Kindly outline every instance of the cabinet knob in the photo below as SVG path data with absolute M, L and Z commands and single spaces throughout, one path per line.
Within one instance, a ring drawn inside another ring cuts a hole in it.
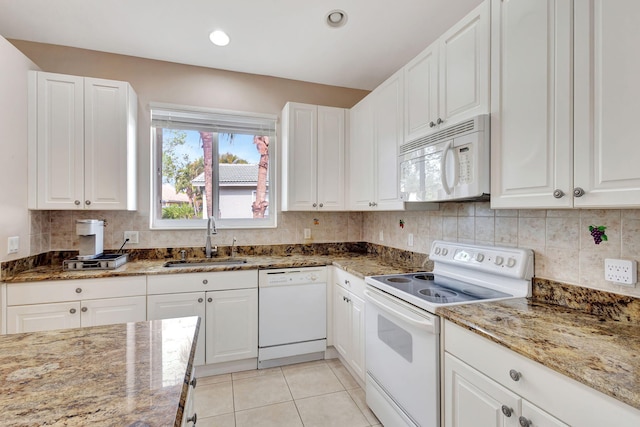
M 441 124 L 444 123 L 444 120 L 440 118 L 437 119 L 437 124 Z
M 82 290 L 81 288 L 76 288 L 75 292 L 79 294 L 83 291 Z
M 511 417 L 513 410 L 507 406 L 506 405 L 502 405 L 501 410 L 503 414 L 507 417 Z
M 76 309 L 75 308 L 71 308 L 69 312 L 72 314 L 75 314 L 76 313 Z
M 313 205 L 312 205 L 314 208 L 317 207 L 317 203 L 313 203 Z
M 197 378 L 195 377 L 191 380 L 190 385 L 195 389 L 197 385 Z
M 205 300 L 203 298 L 198 298 L 198 303 L 201 303 Z
M 191 417 L 187 418 L 186 422 L 188 423 L 192 422 L 194 426 L 196 425 L 197 421 L 197 413 L 193 413 L 195 414 Z
M 521 373 L 513 369 L 512 368 L 509 372 L 509 374 L 512 380 L 515 381 L 519 381 L 519 380 L 521 377 Z
M 85 203 L 87 206 L 91 204 L 91 201 L 90 200 L 86 200 Z
M 208 284 L 208 280 L 207 279 L 203 279 L 202 283 L 205 285 Z
M 565 194 L 562 190 L 558 189 L 556 189 L 553 193 L 553 197 L 558 199 L 563 197 Z
M 519 422 L 520 426 L 525 427 L 529 427 L 532 425 L 531 421 L 524 417 L 525 416 L 520 416 L 519 418 Z
M 575 189 L 574 187 L 573 193 L 574 197 L 582 197 L 585 193 L 585 191 L 580 187 L 576 187 Z
M 436 123 L 432 121 L 429 123 L 430 128 L 431 127 L 432 128 L 436 126 Z
M 80 205 L 81 202 L 79 200 L 75 200 L 74 203 L 76 205 Z
M 88 308 L 86 307 L 82 307 L 81 310 L 83 312 L 87 312 L 88 310 Z
M 345 278 L 344 283 L 345 285 L 350 286 L 350 281 L 346 279 Z
M 211 303 L 213 300 L 210 296 L 207 300 L 207 301 Z
M 323 203 L 320 203 L 319 206 L 321 208 L 324 206 Z

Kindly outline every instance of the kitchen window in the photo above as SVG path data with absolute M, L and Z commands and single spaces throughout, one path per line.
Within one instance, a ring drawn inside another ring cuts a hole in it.
M 275 158 L 275 116 L 270 115 L 151 104 L 151 134 L 153 151 L 151 229 L 200 229 L 206 227 L 207 219 L 213 217 L 218 228 L 263 228 L 276 226 L 276 206 L 274 198 Z

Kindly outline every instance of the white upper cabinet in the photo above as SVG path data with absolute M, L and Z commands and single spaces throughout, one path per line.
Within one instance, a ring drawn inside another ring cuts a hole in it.
M 480 114 L 489 113 L 490 27 L 490 2 L 485 1 L 461 20 L 404 67 L 404 94 L 405 100 L 404 129 L 404 143 L 421 137 L 435 130 L 445 123 L 452 124 Z
M 31 76 L 29 166 L 29 209 L 77 209 L 136 210 L 136 147 L 137 97 L 130 84 L 123 82 L 40 72 L 33 72 Z
M 634 126 L 635 114 L 640 108 L 640 59 L 630 53 L 626 47 L 640 41 L 640 36 L 634 23 L 640 20 L 640 3 L 633 0 L 606 2 L 599 0 L 558 0 L 543 2 L 532 0 L 494 1 L 492 9 L 492 179 L 491 204 L 493 208 L 603 208 L 640 206 L 640 170 L 637 166 L 640 150 Z
M 640 58 L 630 47 L 640 44 L 640 33 L 637 26 L 640 21 L 640 3 L 636 0 L 575 0 L 574 129 L 574 184 L 576 192 L 585 191 L 583 196 L 574 198 L 574 206 L 587 208 L 612 207 L 640 207 L 640 143 L 636 125 L 640 108 Z
M 491 207 L 496 208 L 532 208 L 536 207 L 559 208 L 572 206 L 571 196 L 554 198 L 554 191 L 572 192 L 572 143 L 571 110 L 572 83 L 571 72 L 571 49 L 572 35 L 571 20 L 572 0 L 539 1 L 535 0 L 494 0 L 492 6 L 492 71 L 491 162 L 492 170 Z
M 282 113 L 283 190 L 282 199 L 282 209 L 292 211 L 308 211 L 323 210 L 330 211 L 345 210 L 345 157 L 346 109 L 295 103 L 287 103 Z
M 403 80 L 402 71 L 399 71 L 379 86 L 359 103 L 351 109 L 350 118 L 351 136 L 349 142 L 349 205 L 351 210 L 402 210 L 404 206 L 399 194 L 398 160 L 398 146 L 402 142 L 403 122 Z

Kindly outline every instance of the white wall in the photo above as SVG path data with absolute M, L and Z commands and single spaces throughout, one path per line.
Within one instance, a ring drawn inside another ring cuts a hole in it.
M 27 208 L 27 174 L 28 116 L 27 71 L 39 69 L 36 65 L 5 39 L 0 36 L 0 168 L 0 261 L 4 261 L 28 256 L 30 252 L 30 223 L 29 212 Z M 9 236 L 18 236 L 20 240 L 20 246 L 19 253 L 8 255 L 7 250 L 7 240 Z

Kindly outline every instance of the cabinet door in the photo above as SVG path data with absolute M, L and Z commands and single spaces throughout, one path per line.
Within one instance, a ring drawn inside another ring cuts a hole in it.
M 452 124 L 471 117 L 489 112 L 490 56 L 490 2 L 486 0 L 440 37 L 439 62 L 440 69 L 439 78 L 439 118 L 442 122 Z
M 317 143 L 317 202 L 319 210 L 344 210 L 345 202 L 345 110 L 341 108 L 318 106 L 317 111 L 318 128 Z
M 438 42 L 431 45 L 403 68 L 404 72 L 404 143 L 408 142 L 427 134 L 435 127 L 438 116 Z
M 156 295 L 149 295 L 147 298 L 147 316 L 148 320 L 156 320 L 192 316 L 199 316 L 201 320 L 194 362 L 194 365 L 201 365 L 205 364 L 205 350 L 206 324 L 204 319 L 206 315 L 205 292 L 191 292 L 187 293 L 183 293 Z
M 37 159 L 35 165 L 37 172 L 36 188 L 29 189 L 37 193 L 36 199 L 37 209 L 69 209 L 82 208 L 84 201 L 84 120 L 83 77 L 37 72 L 37 108 L 36 143 L 37 147 L 35 151 Z
M 444 415 L 445 427 L 515 427 L 519 425 L 518 419 L 520 410 L 520 398 L 497 383 L 446 352 L 444 358 L 445 389 L 444 402 L 445 411 Z
M 283 121 L 283 157 L 284 161 L 283 174 L 283 183 L 285 191 L 283 193 L 283 210 L 290 210 L 307 211 L 316 209 L 317 197 L 317 133 L 318 129 L 317 114 L 317 106 L 308 104 L 288 103 L 283 111 L 282 117 Z
M 85 106 L 85 157 L 84 161 L 85 189 L 83 204 L 92 209 L 135 209 L 135 176 L 131 177 L 132 169 L 135 171 L 135 145 L 131 141 L 136 135 L 131 135 L 129 105 L 129 98 L 133 95 L 128 83 L 123 82 L 90 78 L 84 78 Z
M 398 164 L 398 151 L 403 139 L 403 90 L 402 71 L 399 71 L 381 85 L 373 92 L 374 126 L 374 136 L 376 149 L 375 160 L 375 180 L 376 208 L 380 210 L 401 210 L 405 206 L 400 198 Z
M 554 0 L 546 1 L 528 0 L 510 1 L 492 0 L 492 24 L 491 167 L 491 208 L 565 208 L 573 206 L 572 195 L 572 68 L 571 64 L 572 34 L 572 0 Z
M 552 416 L 549 414 L 526 400 L 522 400 L 522 411 L 521 418 L 524 418 L 520 425 L 526 424 L 527 420 L 529 422 L 528 426 L 535 427 L 569 427 L 569 425 Z
M 115 298 L 91 300 L 82 301 L 81 314 L 81 326 L 84 327 L 123 323 L 132 322 L 138 322 L 147 320 L 146 315 L 146 296 L 137 296 L 135 297 Z
M 375 148 L 373 126 L 373 103 L 371 93 L 350 110 L 350 125 L 349 156 L 348 162 L 349 166 L 349 205 L 351 210 L 371 210 L 374 197 L 374 178 L 375 174 L 374 159 L 374 152 Z
M 348 301 L 349 293 L 342 287 L 334 284 L 334 301 L 333 306 L 334 346 L 339 353 L 348 361 L 350 352 L 351 340 L 351 310 L 347 301 Z
M 635 125 L 640 107 L 640 56 L 629 52 L 629 46 L 636 46 L 640 40 L 638 25 L 640 18 L 640 2 L 632 0 L 607 1 L 601 0 L 582 0 L 575 3 L 575 143 L 574 186 L 584 189 L 585 195 L 574 199 L 574 205 L 578 207 L 640 207 L 640 169 L 637 164 L 640 157 L 640 146 Z
M 72 302 L 11 306 L 7 308 L 7 333 L 15 333 L 32 332 L 61 329 L 77 328 L 81 326 L 80 309 L 80 301 Z
M 206 292 L 206 329 L 207 333 L 206 344 L 206 364 L 240 360 L 257 357 L 258 345 L 258 310 L 258 289 L 244 289 L 240 290 L 211 292 Z
M 351 346 L 349 358 L 349 362 L 355 373 L 359 376 L 361 380 L 365 381 L 365 345 L 364 336 L 365 332 L 364 325 L 365 320 L 364 316 L 365 304 L 363 300 L 350 293 L 349 296 L 350 301 L 349 301 L 351 316 L 351 333 L 350 340 Z

